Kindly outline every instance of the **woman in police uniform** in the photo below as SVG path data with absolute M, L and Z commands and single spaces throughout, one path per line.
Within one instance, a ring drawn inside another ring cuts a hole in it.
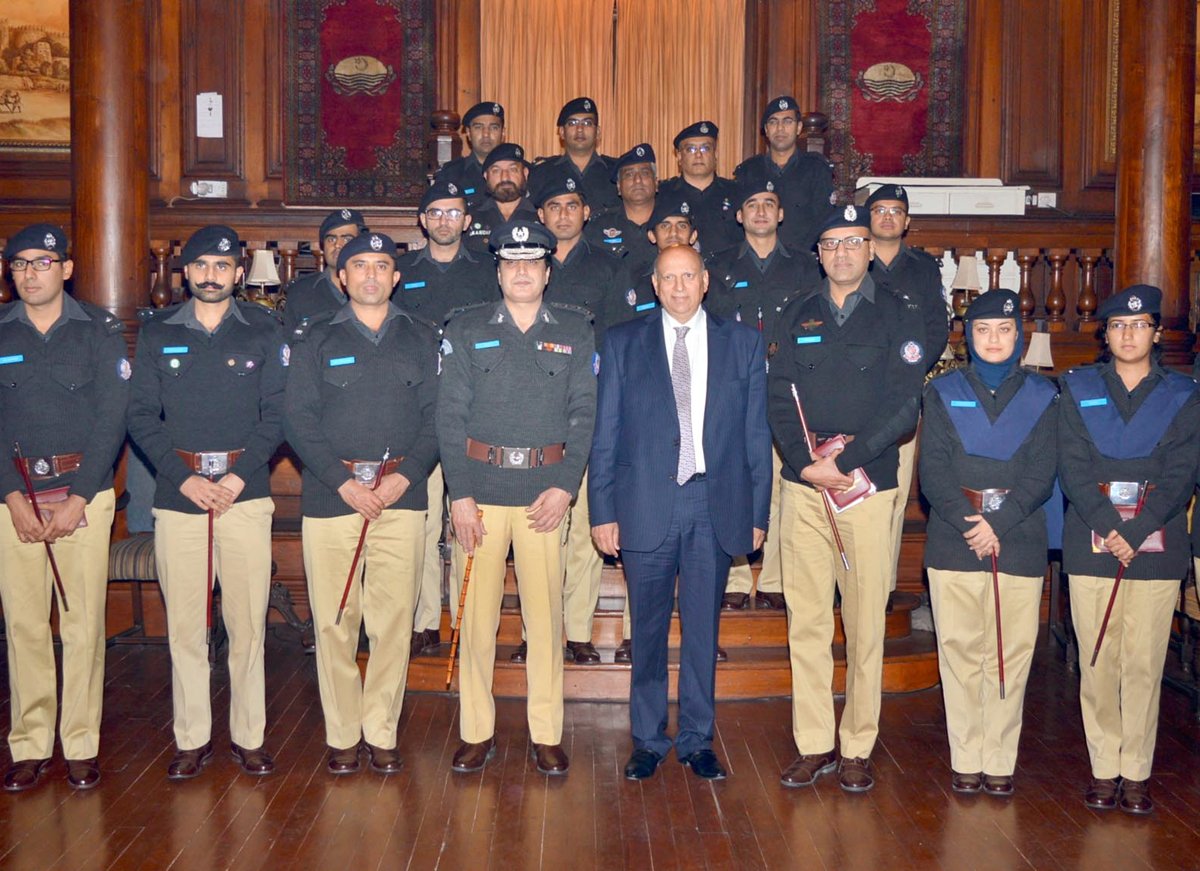
M 952 768 L 951 788 L 962 793 L 984 792 L 1001 798 L 1011 795 L 1021 726 L 1023 699 L 1037 633 L 1047 547 L 1045 504 L 1051 495 L 1055 476 L 1056 389 L 1048 379 L 1022 370 L 1019 363 L 1023 342 L 1017 294 L 1000 288 L 981 295 L 968 308 L 964 320 L 971 365 L 936 377 L 925 390 L 920 469 L 921 488 L 930 505 L 925 556 L 935 620 Z M 1001 698 L 994 579 L 999 587 L 1005 695 Z
M 1117 806 L 1131 814 L 1149 814 L 1153 809 L 1148 787 L 1156 737 L 1161 681 L 1173 613 L 1189 558 L 1185 510 L 1194 485 L 1200 436 L 1200 395 L 1192 378 L 1161 368 L 1159 347 L 1161 290 L 1137 284 L 1106 300 L 1098 312 L 1107 346 L 1099 364 L 1070 371 L 1061 378 L 1059 476 L 1069 503 L 1064 528 L 1064 566 L 1069 575 L 1071 608 L 1081 653 L 1081 706 L 1093 778 L 1084 800 L 1088 807 L 1102 811 Z M 1111 597 L 1112 609 L 1095 666 L 1089 665 Z M 1112 597 L 1115 576 L 1122 565 L 1125 571 L 1116 596 Z

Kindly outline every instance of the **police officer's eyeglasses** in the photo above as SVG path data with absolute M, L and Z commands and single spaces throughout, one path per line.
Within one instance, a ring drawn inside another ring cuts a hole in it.
M 1115 321 L 1108 324 L 1107 329 L 1112 332 L 1121 333 L 1128 329 L 1137 332 L 1157 329 L 1157 325 L 1149 321 L 1137 321 L 1131 322 Z
M 906 214 L 905 208 L 898 206 L 887 207 L 881 206 L 876 206 L 871 209 L 871 214 L 881 218 L 886 215 L 897 216 L 902 216 Z
M 456 221 L 462 218 L 465 213 L 462 209 L 455 208 L 445 209 L 433 207 L 425 209 L 425 213 L 427 219 L 437 221 L 444 218 L 452 221 Z
M 9 266 L 10 271 L 15 272 L 22 272 L 31 267 L 34 271 L 43 272 L 48 271 L 52 265 L 63 261 L 58 259 L 47 257 L 43 257 L 30 260 L 17 258 L 10 261 Z
M 567 118 L 564 125 L 571 128 L 580 127 L 588 128 L 596 126 L 596 120 L 592 118 Z
M 707 154 L 713 151 L 713 145 L 703 144 L 701 145 L 688 145 L 683 147 L 683 152 L 690 155 L 701 154 Z
M 767 120 L 764 126 L 768 128 L 784 126 L 782 127 L 794 126 L 798 123 L 798 119 L 789 115 L 782 117 L 772 117 Z
M 868 239 L 862 236 L 852 236 L 839 239 L 837 238 L 823 238 L 818 241 L 817 245 L 821 250 L 833 252 L 840 246 L 844 246 L 848 250 L 859 250 Z

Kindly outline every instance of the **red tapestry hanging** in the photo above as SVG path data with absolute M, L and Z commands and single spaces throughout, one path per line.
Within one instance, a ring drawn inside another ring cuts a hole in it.
M 286 22 L 285 195 L 287 204 L 392 205 L 417 204 L 426 186 L 427 132 L 434 99 L 432 0 L 289 0 Z
M 966 0 L 826 0 L 818 5 L 821 46 L 820 82 L 823 109 L 830 117 L 830 157 L 836 165 L 838 187 L 848 192 L 861 176 L 954 176 L 961 173 L 964 106 L 963 70 L 965 62 Z

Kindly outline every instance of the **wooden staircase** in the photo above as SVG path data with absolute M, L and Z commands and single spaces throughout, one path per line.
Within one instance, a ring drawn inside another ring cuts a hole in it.
M 728 661 L 717 664 L 716 689 L 719 700 L 788 697 L 791 691 L 790 661 L 787 643 L 787 624 L 785 612 L 752 607 L 742 611 L 722 611 L 719 643 L 728 652 Z M 620 564 L 606 566 L 602 576 L 600 608 L 595 617 L 592 640 L 601 655 L 601 663 L 581 666 L 568 661 L 564 668 L 564 695 L 567 700 L 627 701 L 629 696 L 630 666 L 613 662 L 614 651 L 621 641 L 624 580 Z M 936 646 L 932 633 L 912 629 L 911 616 L 921 599 L 913 593 L 897 591 L 892 613 L 887 616 L 883 684 L 884 692 L 908 692 L 932 687 L 938 683 Z M 509 657 L 521 640 L 521 617 L 518 604 L 516 578 L 510 561 L 498 637 L 494 690 L 497 697 L 520 698 L 526 695 L 525 665 L 512 663 Z M 410 660 L 407 690 L 445 692 L 445 675 L 453 617 L 448 607 L 443 609 L 440 648 Z M 834 692 L 845 692 L 844 638 L 840 618 L 835 616 L 834 659 Z M 670 696 L 677 697 L 679 621 L 675 614 L 670 631 Z M 360 654 L 360 664 L 365 664 L 366 654 Z M 457 691 L 457 668 L 453 688 Z

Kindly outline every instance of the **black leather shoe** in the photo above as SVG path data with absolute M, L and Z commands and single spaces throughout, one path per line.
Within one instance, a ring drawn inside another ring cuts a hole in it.
M 275 764 L 270 754 L 266 752 L 263 746 L 253 749 L 247 749 L 231 743 L 231 753 L 234 760 L 245 774 L 253 776 L 264 776 L 273 772 L 275 768 Z
M 1120 780 L 1116 778 L 1093 778 L 1085 797 L 1085 805 L 1091 809 L 1100 810 L 1110 810 L 1116 807 L 1118 794 L 1120 787 Z
M 627 780 L 642 780 L 650 778 L 656 771 L 663 758 L 659 753 L 646 749 L 637 749 L 633 753 L 624 767 L 624 775 Z
M 786 609 L 786 604 L 784 596 L 781 592 L 757 592 L 755 598 L 755 604 L 757 609 L 767 609 L 781 611 Z
M 452 758 L 452 770 L 461 773 L 468 773 L 481 770 L 496 753 L 494 738 L 490 738 L 483 742 L 475 743 L 462 742 Z
M 1014 792 L 1014 784 L 1012 776 L 1000 776 L 984 774 L 982 780 L 982 788 L 985 793 L 991 796 L 1005 798 L 1012 796 Z
M 331 774 L 338 776 L 355 774 L 360 770 L 359 753 L 359 747 L 356 745 L 349 748 L 338 749 L 330 747 L 327 760 L 327 771 Z
M 1121 791 L 1119 806 L 1122 811 L 1135 815 L 1150 815 L 1154 809 L 1154 804 L 1149 794 L 1148 787 L 1148 780 L 1136 781 L 1123 779 L 1121 783 Z
M 168 779 L 174 781 L 192 779 L 199 775 L 213 758 L 213 751 L 211 741 L 198 748 L 187 750 L 178 750 L 168 767 Z
M 728 655 L 725 649 L 720 646 L 716 646 L 716 662 L 724 662 L 728 661 Z
M 577 664 L 595 664 L 601 661 L 600 655 L 590 641 L 578 642 L 568 641 L 566 646 L 567 650 L 570 655 L 570 660 Z
M 731 592 L 723 594 L 721 605 L 721 610 L 743 610 L 747 605 L 749 597 L 747 593 Z
M 510 656 L 510 662 L 517 664 L 525 664 L 527 657 L 527 641 L 522 641 Z
M 631 664 L 632 658 L 631 651 L 632 647 L 631 643 L 631 639 L 623 639 L 614 653 L 614 663 L 627 664 Z
M 367 743 L 366 745 L 369 757 L 369 766 L 372 771 L 384 775 L 398 773 L 402 767 L 402 761 L 396 748 L 388 749 L 379 748 Z
M 693 773 L 698 777 L 709 780 L 724 780 L 727 775 L 726 771 L 719 762 L 714 752 L 710 749 L 701 749 L 681 758 L 680 762 L 686 766 L 690 767 Z
M 67 783 L 76 790 L 88 790 L 98 785 L 101 777 L 97 759 L 93 758 L 83 760 L 67 760 Z
M 7 770 L 4 777 L 4 790 L 12 792 L 17 792 L 29 790 L 37 786 L 46 769 L 51 762 L 50 758 L 38 760 L 24 760 L 13 763 Z
M 951 785 L 953 791 L 958 793 L 969 794 L 979 793 L 983 786 L 983 779 L 981 774 L 977 772 L 973 773 L 952 772 Z
M 440 644 L 440 631 L 435 628 L 412 633 L 412 639 L 410 651 L 410 658 L 416 657 L 424 654 L 434 652 Z

